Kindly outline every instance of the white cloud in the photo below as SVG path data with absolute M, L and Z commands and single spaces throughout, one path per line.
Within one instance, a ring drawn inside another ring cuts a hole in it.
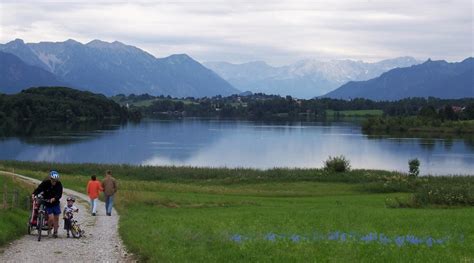
M 137 2 L 121 1 L 6 1 L 0 3 L 0 42 L 7 42 L 15 38 L 21 38 L 28 42 L 49 41 L 63 41 L 70 38 L 85 42 L 95 39 L 110 41 L 116 40 L 142 48 L 159 57 L 167 56 L 173 53 L 187 53 L 199 60 L 224 60 L 238 62 L 253 60 L 263 60 L 275 63 L 287 63 L 302 58 L 313 57 L 322 59 L 345 58 L 375 60 L 398 56 L 411 55 L 421 59 L 430 57 L 435 59 L 460 60 L 468 56 L 473 56 L 473 5 L 471 0 L 454 0 L 384 1 L 366 0 L 316 1 L 262 1 L 254 2 L 246 0 L 236 1 L 215 0 L 199 1 L 141 1 Z

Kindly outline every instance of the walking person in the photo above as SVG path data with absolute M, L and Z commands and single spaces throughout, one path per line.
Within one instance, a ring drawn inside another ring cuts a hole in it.
M 87 188 L 87 192 L 90 199 L 92 216 L 96 216 L 97 210 L 97 203 L 100 192 L 101 191 L 103 190 L 102 187 L 101 183 L 97 180 L 95 175 L 91 175 L 91 179 L 88 183 Z
M 102 184 L 103 192 L 104 190 L 105 200 L 106 212 L 107 216 L 111 216 L 112 209 L 113 205 L 114 195 L 117 191 L 117 184 L 116 179 L 112 177 L 112 173 L 109 169 L 106 173 L 105 179 L 103 180 Z
M 42 194 L 45 200 L 48 200 L 45 204 L 45 209 L 48 216 L 48 236 L 52 228 L 54 228 L 53 237 L 58 238 L 59 216 L 61 214 L 60 201 L 63 191 L 63 187 L 59 179 L 59 173 L 56 171 L 51 171 L 48 179 L 44 180 L 34 191 L 32 197 L 35 198 L 38 194 Z

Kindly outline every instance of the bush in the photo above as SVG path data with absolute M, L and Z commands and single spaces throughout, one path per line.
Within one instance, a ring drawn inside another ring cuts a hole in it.
M 329 157 L 324 163 L 324 168 L 326 171 L 335 172 L 345 172 L 350 170 L 350 162 L 342 155 L 340 156 L 333 157 L 329 156 Z
M 369 192 L 378 193 L 385 193 L 402 192 L 413 193 L 420 184 L 419 181 L 404 174 L 397 174 L 393 175 L 381 177 L 379 181 L 366 183 L 362 186 L 362 190 Z
M 414 196 L 414 197 L 418 202 L 425 205 L 429 204 L 453 206 L 454 205 L 461 205 L 474 206 L 474 186 L 469 183 L 465 184 L 452 184 L 430 183 L 426 183 L 421 188 L 420 186 Z
M 412 177 L 417 177 L 419 174 L 419 169 L 420 163 L 418 159 L 416 157 L 415 159 L 409 160 L 408 165 L 409 163 L 409 175 Z
M 388 198 L 385 200 L 385 204 L 387 208 L 419 208 L 422 206 L 414 196 L 409 196 L 411 197 L 400 197 Z
M 414 194 L 407 198 L 401 198 L 387 199 L 385 203 L 388 208 L 416 208 L 430 206 L 446 207 L 459 206 L 474 206 L 474 186 L 470 183 L 464 183 L 456 182 L 446 183 L 441 181 L 437 182 L 424 181 L 420 186 L 417 186 Z

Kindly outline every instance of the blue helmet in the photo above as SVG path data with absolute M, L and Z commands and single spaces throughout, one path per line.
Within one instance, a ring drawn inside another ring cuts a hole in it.
M 50 179 L 57 180 L 59 180 L 59 174 L 58 172 L 53 170 L 53 171 L 50 172 Z

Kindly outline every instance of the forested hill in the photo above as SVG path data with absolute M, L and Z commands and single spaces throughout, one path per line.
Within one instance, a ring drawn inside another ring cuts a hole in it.
M 37 88 L 31 88 L 14 95 L 0 94 L 0 119 L 9 119 L 17 121 L 26 120 L 55 120 L 66 121 L 89 120 L 112 119 L 118 119 L 139 118 L 139 113 L 131 112 L 126 108 L 107 98 L 103 95 L 73 89 L 64 87 L 39 87 Z

